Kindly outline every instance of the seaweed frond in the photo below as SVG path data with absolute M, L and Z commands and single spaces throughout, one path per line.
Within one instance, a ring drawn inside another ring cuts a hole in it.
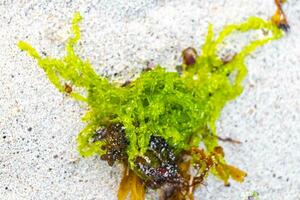
M 279 39 L 283 34 L 276 24 L 253 16 L 241 24 L 226 25 L 216 37 L 211 24 L 209 28 L 205 43 L 202 47 L 200 55 L 192 47 L 183 52 L 184 61 L 181 73 L 169 72 L 159 65 L 143 72 L 137 79 L 125 84 L 115 83 L 96 73 L 89 62 L 80 58 L 75 51 L 75 46 L 80 38 L 80 29 L 78 24 L 82 19 L 81 14 L 75 13 L 72 23 L 72 35 L 66 43 L 66 55 L 61 58 L 43 57 L 28 43 L 21 41 L 17 44 L 21 50 L 27 51 L 30 56 L 37 60 L 38 64 L 45 72 L 51 82 L 59 91 L 67 94 L 76 100 L 86 103 L 88 107 L 88 111 L 82 119 L 87 125 L 79 134 L 77 138 L 78 150 L 82 156 L 89 156 L 97 154 L 110 165 L 121 161 L 126 167 L 125 173 L 121 182 L 118 196 L 119 200 L 125 200 L 129 194 L 132 200 L 144 200 L 145 189 L 150 188 L 162 190 L 164 199 L 193 199 L 193 192 L 195 187 L 204 183 L 205 178 L 211 173 L 228 185 L 230 178 L 239 182 L 243 181 L 246 173 L 226 163 L 223 150 L 219 147 L 215 124 L 224 106 L 230 101 L 240 95 L 243 90 L 242 83 L 247 73 L 245 58 L 257 48 L 273 40 Z M 270 31 L 272 35 L 252 41 L 239 52 L 229 59 L 221 59 L 217 53 L 219 47 L 227 37 L 237 32 L 243 33 L 260 29 Z M 202 142 L 206 148 L 197 149 Z M 195 174 L 190 174 L 189 169 L 194 169 Z

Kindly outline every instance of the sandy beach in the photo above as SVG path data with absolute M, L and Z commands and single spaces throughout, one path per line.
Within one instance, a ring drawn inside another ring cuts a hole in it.
M 0 200 L 55 200 L 115 200 L 123 168 L 119 165 L 110 167 L 98 157 L 82 158 L 78 153 L 76 147 L 76 136 L 85 125 L 80 119 L 88 107 L 57 91 L 34 60 L 19 50 L 16 44 L 20 40 L 25 40 L 34 46 L 38 51 L 54 57 L 64 55 L 64 44 L 70 35 L 71 20 L 74 12 L 79 11 L 85 19 L 81 22 L 82 36 L 78 49 L 78 54 L 90 60 L 97 72 L 114 81 L 123 82 L 134 79 L 148 63 L 159 64 L 171 71 L 181 62 L 181 51 L 185 48 L 191 46 L 199 50 L 204 41 L 209 23 L 213 24 L 217 33 L 225 24 L 242 22 L 252 15 L 268 20 L 273 14 L 276 8 L 273 0 L 208 0 L 87 0 L 83 1 L 35 0 L 0 0 Z M 198 200 L 248 200 L 253 192 L 257 192 L 260 200 L 300 200 L 300 0 L 289 0 L 284 7 L 291 27 L 290 32 L 278 41 L 274 41 L 260 48 L 247 58 L 248 75 L 244 83 L 245 89 L 241 96 L 227 105 L 217 123 L 219 136 L 233 138 L 242 142 L 241 144 L 219 142 L 224 148 L 228 162 L 246 171 L 248 175 L 242 184 L 232 181 L 230 187 L 224 187 L 222 182 L 213 177 L 209 177 L 205 184 L 195 193 Z M 252 38 L 263 34 L 262 30 L 248 34 L 236 34 L 223 45 L 230 52 L 237 51 Z M 158 199 L 151 190 L 146 199 Z

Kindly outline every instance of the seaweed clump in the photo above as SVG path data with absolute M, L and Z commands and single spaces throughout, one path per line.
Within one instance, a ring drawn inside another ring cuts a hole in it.
M 66 55 L 61 58 L 42 57 L 35 49 L 26 42 L 20 41 L 18 45 L 20 49 L 28 52 L 30 56 L 37 60 L 38 64 L 45 72 L 49 79 L 60 92 L 66 93 L 75 99 L 88 104 L 88 110 L 83 120 L 87 125 L 77 136 L 78 149 L 81 155 L 85 157 L 97 154 L 111 166 L 117 161 L 124 164 L 125 168 L 118 195 L 119 200 L 124 200 L 130 195 L 131 200 L 140 200 L 144 199 L 146 188 L 160 189 L 160 199 L 193 199 L 193 193 L 197 185 L 204 184 L 204 180 L 210 173 L 221 179 L 226 186 L 231 178 L 239 182 L 243 181 L 246 173 L 226 163 L 223 150 L 218 144 L 218 137 L 216 131 L 215 123 L 226 103 L 240 95 L 243 90 L 242 83 L 247 73 L 244 61 L 246 57 L 258 47 L 263 45 L 282 36 L 282 32 L 274 23 L 253 17 L 240 24 L 232 24 L 227 26 L 215 37 L 211 24 L 208 29 L 208 33 L 200 55 L 194 49 L 190 48 L 182 53 L 185 55 L 181 73 L 168 72 L 158 64 L 154 69 L 144 71 L 137 79 L 125 84 L 113 83 L 101 75 L 96 74 L 89 62 L 79 57 L 75 52 L 74 47 L 80 38 L 80 30 L 78 24 L 82 18 L 80 14 L 76 13 L 73 19 L 72 26 L 73 36 L 66 42 Z M 238 53 L 229 59 L 221 59 L 217 53 L 218 47 L 228 36 L 237 31 L 246 32 L 260 29 L 269 30 L 273 35 L 252 41 Z M 200 143 L 204 144 L 205 148 L 199 148 Z

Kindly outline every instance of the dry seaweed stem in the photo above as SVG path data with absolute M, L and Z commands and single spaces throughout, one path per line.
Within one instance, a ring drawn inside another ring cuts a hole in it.
M 289 26 L 286 15 L 285 14 L 282 7 L 285 2 L 286 4 L 287 0 L 275 0 L 275 3 L 277 7 L 277 9 L 275 13 L 272 17 L 272 22 L 280 28 L 284 30 L 284 31 L 288 31 L 290 27 Z

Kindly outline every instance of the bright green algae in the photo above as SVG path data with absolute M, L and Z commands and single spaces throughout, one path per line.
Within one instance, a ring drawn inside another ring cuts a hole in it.
M 37 60 L 39 65 L 45 72 L 50 80 L 61 92 L 65 92 L 65 83 L 71 83 L 72 87 L 84 89 L 84 94 L 72 91 L 70 95 L 75 99 L 88 104 L 88 111 L 82 120 L 88 124 L 79 134 L 77 139 L 79 152 L 83 156 L 88 156 L 105 153 L 101 149 L 102 141 L 93 142 L 92 138 L 96 131 L 113 123 L 120 123 L 124 125 L 127 139 L 129 143 L 127 150 L 130 167 L 134 170 L 134 161 L 137 156 L 142 156 L 146 152 L 151 135 L 159 136 L 165 139 L 174 152 L 178 153 L 198 146 L 203 141 L 208 152 L 212 151 L 218 144 L 216 133 L 215 123 L 220 115 L 222 109 L 226 103 L 240 95 L 243 89 L 242 82 L 247 74 L 247 70 L 244 61 L 246 57 L 258 47 L 263 45 L 282 36 L 282 31 L 270 22 L 254 17 L 249 18 L 245 23 L 228 25 L 215 37 L 212 26 L 209 26 L 208 34 L 200 56 L 198 56 L 194 65 L 184 70 L 182 76 L 174 72 L 168 72 L 163 68 L 159 66 L 150 71 L 144 72 L 135 80 L 123 88 L 119 83 L 113 83 L 95 72 L 89 62 L 80 58 L 74 51 L 74 47 L 80 38 L 80 30 L 78 24 L 82 18 L 77 12 L 73 19 L 72 26 L 73 36 L 66 42 L 66 55 L 61 58 L 42 57 L 37 51 L 26 42 L 20 41 L 18 45 L 20 49 L 27 51 L 29 55 Z M 269 30 L 273 36 L 254 41 L 247 45 L 227 63 L 223 62 L 217 55 L 218 46 L 230 35 L 237 31 L 244 32 L 259 29 Z

